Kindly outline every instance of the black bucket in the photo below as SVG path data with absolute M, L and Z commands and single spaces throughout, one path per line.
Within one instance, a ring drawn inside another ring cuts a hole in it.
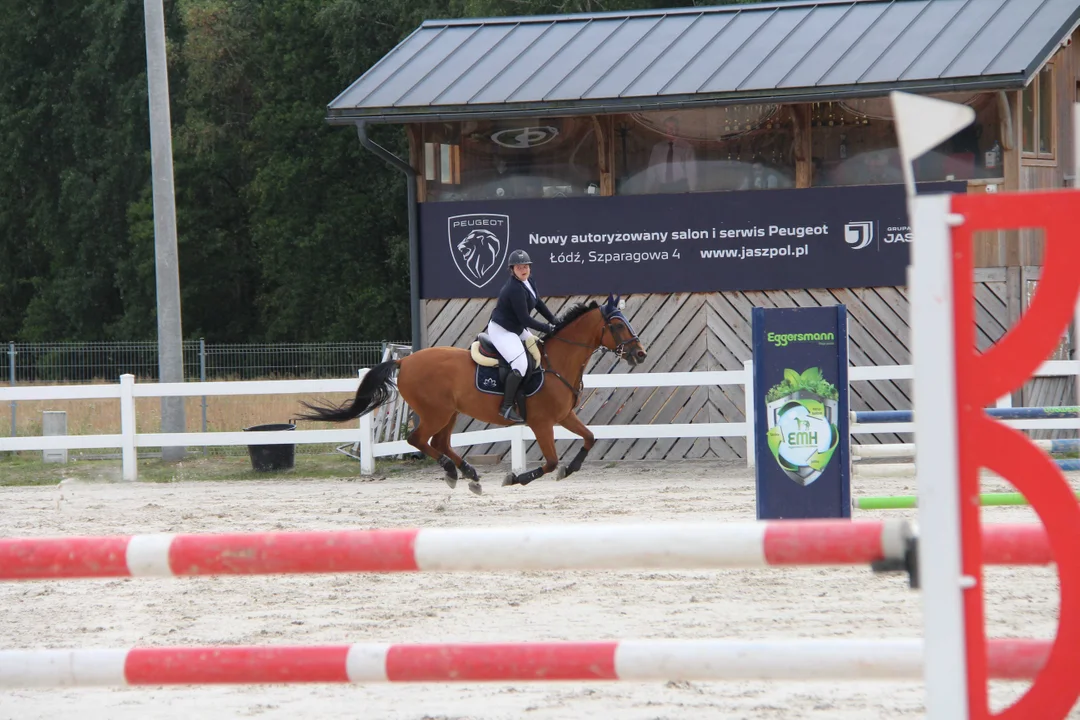
M 253 469 L 257 471 L 265 471 L 286 470 L 294 468 L 295 444 L 272 444 L 270 445 L 249 445 L 248 449 Z M 293 431 L 297 427 L 293 424 L 281 423 L 283 424 L 268 424 L 249 427 L 244 429 L 245 432 L 280 431 Z

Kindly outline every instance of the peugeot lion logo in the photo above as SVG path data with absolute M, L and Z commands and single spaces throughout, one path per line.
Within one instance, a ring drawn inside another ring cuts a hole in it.
M 509 245 L 509 216 L 500 214 L 470 214 L 453 216 L 448 219 L 448 235 L 451 255 L 457 268 L 463 277 L 476 287 L 481 288 L 497 276 L 505 263 Z
M 873 222 L 869 221 L 848 222 L 845 226 L 845 242 L 853 247 L 851 249 L 858 250 L 865 248 L 873 241 L 874 237 Z

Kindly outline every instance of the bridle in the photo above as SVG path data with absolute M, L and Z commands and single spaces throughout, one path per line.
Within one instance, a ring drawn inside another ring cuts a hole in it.
M 583 378 L 579 383 L 577 388 L 573 387 L 562 375 L 552 368 L 546 349 L 546 340 L 557 340 L 571 345 L 588 348 L 593 348 L 593 352 L 598 349 L 604 353 L 612 352 L 622 359 L 626 360 L 627 350 L 627 345 L 639 339 L 626 317 L 622 314 L 620 310 L 616 310 L 609 315 L 604 314 L 601 308 L 601 314 L 604 321 L 604 329 L 601 334 L 601 344 L 594 348 L 589 344 L 569 340 L 556 335 L 549 336 L 541 345 L 541 351 L 543 362 L 540 369 L 546 374 L 552 374 L 562 382 L 573 394 L 573 407 L 577 406 L 580 393 L 583 388 Z M 630 337 L 619 342 L 611 320 L 618 317 L 630 333 Z M 602 344 L 603 338 L 603 332 L 609 332 L 615 345 L 615 349 L 609 349 Z
M 605 322 L 605 326 L 604 330 L 610 333 L 613 341 L 616 343 L 614 349 L 610 350 L 601 344 L 599 348 L 605 352 L 613 352 L 621 359 L 626 359 L 627 350 L 626 346 L 635 341 L 640 342 L 638 337 L 627 319 L 620 310 L 617 310 L 610 315 L 604 318 Z M 620 342 L 615 333 L 611 320 L 615 318 L 622 320 L 624 327 L 630 332 L 630 337 Z M 603 335 L 600 336 L 602 341 Z
M 613 352 L 621 359 L 626 359 L 627 345 L 639 339 L 629 322 L 619 309 L 607 316 L 602 315 L 604 322 L 604 332 L 609 332 L 616 345 L 612 350 L 602 345 L 603 331 L 601 335 L 601 344 L 595 348 L 603 353 Z M 630 337 L 619 342 L 611 320 L 615 318 L 622 320 L 625 327 L 630 333 Z M 588 348 L 593 346 L 587 344 L 569 340 L 556 335 L 551 335 L 544 340 L 557 340 L 571 345 Z

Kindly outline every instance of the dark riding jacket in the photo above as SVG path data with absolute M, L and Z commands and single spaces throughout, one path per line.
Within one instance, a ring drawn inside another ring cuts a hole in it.
M 497 303 L 490 317 L 495 323 L 509 331 L 519 334 L 527 327 L 542 332 L 547 330 L 545 325 L 531 316 L 531 312 L 535 309 L 551 323 L 555 324 L 555 317 L 541 299 L 531 278 L 526 280 L 536 294 L 535 298 L 524 283 L 515 277 L 511 277 L 500 290 Z

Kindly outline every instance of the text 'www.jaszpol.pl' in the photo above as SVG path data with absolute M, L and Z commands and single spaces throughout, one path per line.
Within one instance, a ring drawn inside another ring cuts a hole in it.
M 702 259 L 745 259 L 752 258 L 803 257 L 809 254 L 809 244 L 799 246 L 767 247 L 748 247 L 709 249 L 701 249 L 700 254 Z

